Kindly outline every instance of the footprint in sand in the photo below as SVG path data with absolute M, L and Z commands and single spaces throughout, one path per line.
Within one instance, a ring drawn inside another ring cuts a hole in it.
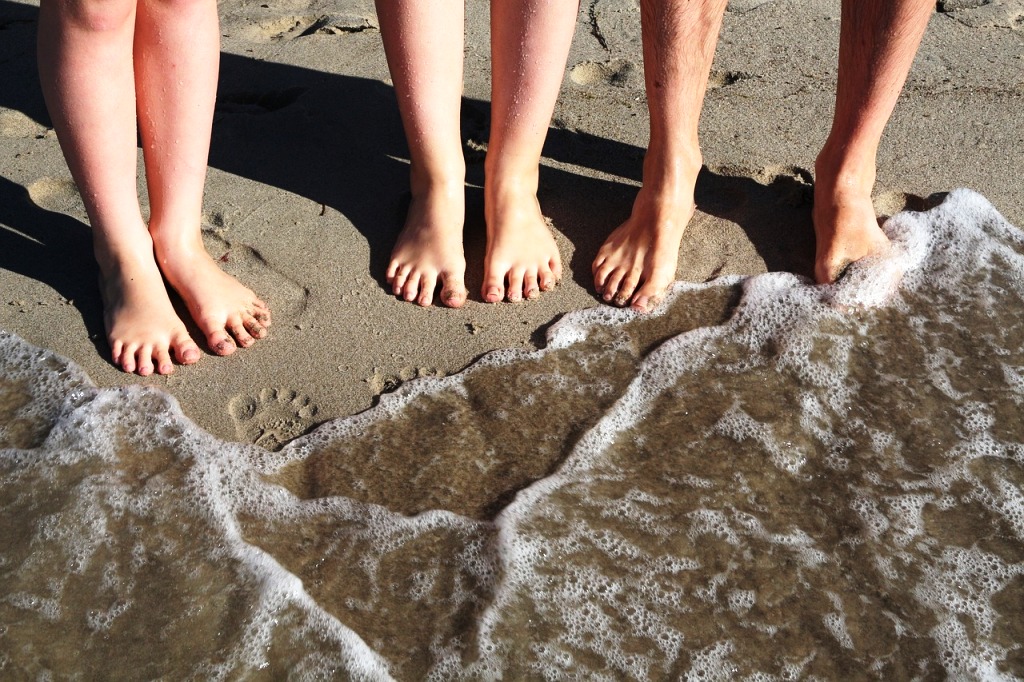
M 288 15 L 248 19 L 247 25 L 234 30 L 235 35 L 251 42 L 275 42 L 291 40 L 317 34 L 337 35 L 348 33 L 357 33 L 368 30 L 377 30 L 378 26 L 375 17 L 352 14 L 344 14 L 312 15 Z
M 612 85 L 618 87 L 624 87 L 635 69 L 631 62 L 624 60 L 612 60 L 603 62 L 587 61 L 575 65 L 570 72 L 570 78 L 575 84 L 587 86 L 598 84 Z
M 445 374 L 436 368 L 428 367 L 417 367 L 407 366 L 399 369 L 397 374 L 385 374 L 381 368 L 373 367 L 373 374 L 365 379 L 374 395 L 378 395 L 395 391 L 404 383 L 418 378 L 441 377 Z
M 230 240 L 220 234 L 228 230 L 223 214 L 215 212 L 203 216 L 207 223 L 203 228 L 203 241 L 207 251 L 224 271 L 252 288 L 271 305 L 274 314 L 282 313 L 290 317 L 298 316 L 306 309 L 310 296 L 310 290 L 269 263 L 258 250 L 248 245 Z
M 708 84 L 708 89 L 711 90 L 722 88 L 753 77 L 753 75 L 745 72 L 713 70 L 710 74 Z
M 308 431 L 316 422 L 317 406 L 311 403 L 310 398 L 292 390 L 265 388 L 256 395 L 238 395 L 230 401 L 228 409 L 234 421 L 237 435 L 240 440 L 253 443 L 271 451 L 279 450 L 286 443 Z
M 872 198 L 874 209 L 879 218 L 887 218 L 904 210 L 917 211 L 923 211 L 929 207 L 926 199 L 916 195 L 887 189 L 876 193 Z
M 1019 31 L 1024 31 L 1024 3 L 1019 0 L 943 0 L 938 3 L 938 11 L 947 14 L 962 23 L 972 28 L 1006 28 Z

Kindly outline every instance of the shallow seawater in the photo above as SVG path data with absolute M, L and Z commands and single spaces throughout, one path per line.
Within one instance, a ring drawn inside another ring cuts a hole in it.
M 0 548 L 0 675 L 7 678 L 145 678 L 564 679 L 1020 678 L 1024 669 L 1024 237 L 978 194 L 959 189 L 928 213 L 902 213 L 887 222 L 894 254 L 856 265 L 839 285 L 824 287 L 781 273 L 677 287 L 657 314 L 645 317 L 604 307 L 569 315 L 553 327 L 542 352 L 496 351 L 457 376 L 411 381 L 367 413 L 332 422 L 276 452 L 217 440 L 188 421 L 170 396 L 151 389 L 97 389 L 74 364 L 0 333 L 0 504 L 5 531 Z

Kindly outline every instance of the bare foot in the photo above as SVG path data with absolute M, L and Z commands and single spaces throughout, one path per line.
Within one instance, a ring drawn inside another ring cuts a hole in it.
M 557 246 L 540 208 L 535 191 L 523 189 L 492 190 L 487 187 L 485 214 L 487 229 L 487 246 L 485 258 L 482 297 L 485 302 L 494 303 L 506 299 L 511 302 L 538 298 L 541 291 L 553 290 L 562 276 L 561 260 Z
M 873 170 L 862 177 L 845 177 L 841 180 L 820 171 L 814 187 L 814 205 L 812 214 L 816 238 L 816 251 L 814 276 L 818 283 L 831 283 L 836 281 L 851 264 L 868 256 L 885 254 L 889 248 L 889 241 L 879 226 L 871 199 L 874 175 Z
M 126 372 L 147 376 L 155 372 L 164 375 L 174 372 L 173 359 L 182 364 L 192 364 L 201 358 L 200 350 L 173 309 L 162 277 L 153 258 L 148 253 L 141 257 L 127 258 L 100 257 L 101 276 L 100 283 L 108 341 L 112 352 L 112 362 Z
M 693 172 L 692 177 L 680 185 L 681 190 L 669 191 L 654 189 L 654 183 L 644 185 L 637 195 L 630 218 L 612 232 L 599 251 L 592 267 L 596 289 L 604 301 L 646 312 L 652 309 L 675 278 L 679 248 L 684 231 L 695 211 L 693 192 L 697 173 Z
M 462 237 L 465 207 L 463 182 L 458 182 L 449 187 L 429 190 L 422 194 L 414 192 L 405 225 L 393 250 L 386 277 L 395 295 L 422 306 L 431 306 L 438 283 L 442 286 L 440 302 L 448 307 L 459 308 L 466 302 L 468 292 L 463 281 L 466 267 L 462 244 Z
M 231 355 L 238 346 L 249 347 L 258 339 L 264 338 L 271 323 L 270 309 L 255 294 L 232 277 L 222 271 L 208 254 L 198 235 L 185 238 L 173 245 L 154 239 L 157 262 L 165 278 L 183 299 L 194 321 L 205 335 L 209 349 L 219 355 Z

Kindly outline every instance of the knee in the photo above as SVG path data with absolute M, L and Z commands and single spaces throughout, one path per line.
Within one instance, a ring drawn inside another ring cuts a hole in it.
M 211 9 L 215 12 L 217 5 L 216 0 L 148 0 L 151 6 L 158 8 L 161 11 L 173 12 L 177 16 L 183 16 L 196 10 Z
M 135 0 L 53 0 L 52 7 L 56 10 L 56 14 L 65 23 L 90 32 L 99 33 L 117 31 L 133 20 L 133 15 L 136 4 Z

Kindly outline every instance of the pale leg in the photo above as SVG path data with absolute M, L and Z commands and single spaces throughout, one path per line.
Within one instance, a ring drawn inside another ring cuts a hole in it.
M 136 186 L 136 120 L 132 49 L 136 6 L 132 0 L 68 2 L 43 0 L 39 11 L 39 69 L 45 98 L 67 162 L 82 196 L 91 223 L 95 254 L 100 268 L 106 330 L 114 363 L 125 371 L 148 375 L 155 370 L 162 374 L 173 372 L 172 355 L 181 363 L 196 362 L 201 354 L 172 307 L 153 255 L 153 245 L 139 208 Z
M 604 300 L 646 311 L 652 307 L 674 279 L 682 235 L 695 210 L 694 193 L 696 179 L 702 165 L 698 136 L 699 119 L 726 0 L 665 1 L 641 0 L 641 11 L 646 87 L 650 117 L 650 144 L 644 160 L 642 188 L 637 195 L 630 218 L 612 233 L 601 248 L 593 264 L 595 287 Z
M 895 106 L 935 3 L 925 0 L 843 0 L 835 115 L 830 135 L 817 159 L 813 216 L 816 236 L 815 279 L 822 283 L 835 281 L 849 264 L 866 256 L 883 252 L 888 248 L 888 241 L 878 225 L 871 200 L 871 193 L 875 178 L 877 149 L 884 129 Z
M 153 240 L 157 262 L 167 280 L 181 296 L 212 351 L 222 356 L 234 352 L 237 344 L 245 348 L 264 336 L 270 323 L 269 309 L 254 293 L 221 270 L 205 250 L 201 235 L 202 202 L 218 76 L 219 38 L 216 0 L 139 0 L 135 38 L 135 70 L 139 120 L 151 206 L 149 230 Z
M 464 14 L 463 0 L 378 0 L 377 9 L 384 44 L 410 152 L 410 179 L 412 199 L 404 227 L 393 250 L 386 277 L 396 295 L 425 307 L 432 303 L 437 285 L 441 284 L 440 302 L 452 308 L 465 304 L 467 292 L 464 282 L 465 264 L 462 241 L 465 212 L 465 169 L 460 128 L 460 112 L 462 91 Z
M 561 275 L 561 261 L 557 246 L 541 212 L 537 197 L 541 153 L 561 84 L 578 11 L 578 3 L 561 0 L 493 0 L 491 8 L 492 60 L 493 75 L 491 132 L 485 164 L 485 211 L 487 238 L 482 295 L 485 302 L 514 301 L 537 297 L 541 291 L 553 289 Z

